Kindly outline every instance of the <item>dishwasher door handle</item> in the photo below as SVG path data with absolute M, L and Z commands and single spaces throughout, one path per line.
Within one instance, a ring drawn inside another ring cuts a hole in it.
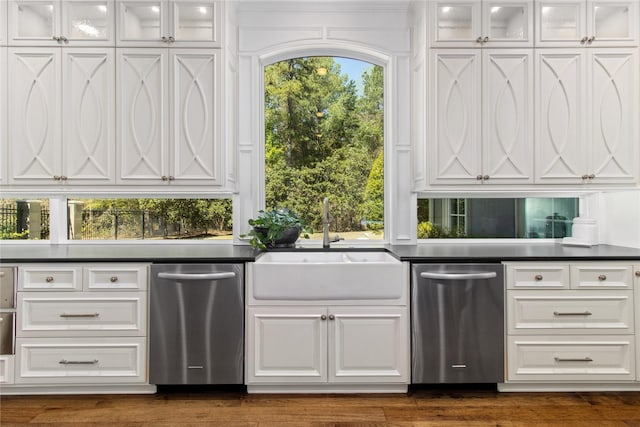
M 177 273 L 159 272 L 157 277 L 161 279 L 188 280 L 218 280 L 234 278 L 236 277 L 236 272 L 205 273 Z
M 423 272 L 419 274 L 421 278 L 430 279 L 453 280 L 466 280 L 487 279 L 496 278 L 497 276 L 496 272 L 490 272 L 468 273 L 441 273 L 427 272 Z

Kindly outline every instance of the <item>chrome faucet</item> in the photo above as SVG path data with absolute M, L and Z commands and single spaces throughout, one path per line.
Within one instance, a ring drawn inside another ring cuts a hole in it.
M 336 235 L 332 237 L 329 236 L 329 226 L 330 222 L 329 211 L 329 200 L 326 196 L 323 201 L 323 248 L 330 248 L 330 243 L 339 241 L 344 239 Z

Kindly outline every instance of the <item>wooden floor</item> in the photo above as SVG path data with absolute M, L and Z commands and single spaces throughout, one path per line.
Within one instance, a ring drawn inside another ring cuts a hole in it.
M 458 388 L 416 389 L 405 395 L 248 395 L 242 392 L 223 390 L 162 390 L 156 395 L 31 396 L 3 396 L 0 400 L 0 425 L 4 427 L 26 425 L 99 426 L 204 426 L 303 427 L 462 426 L 640 426 L 640 392 L 590 393 L 500 393 L 490 390 L 463 390 Z

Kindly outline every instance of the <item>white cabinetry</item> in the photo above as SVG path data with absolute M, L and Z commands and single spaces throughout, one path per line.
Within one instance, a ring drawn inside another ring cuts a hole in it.
M 7 46 L 7 27 L 8 23 L 7 18 L 7 2 L 3 1 L 4 2 L 0 2 L 0 46 Z
M 0 355 L 0 385 L 8 385 L 14 383 L 14 355 Z
M 594 384 L 596 388 L 603 384 L 630 383 L 636 379 L 634 306 L 633 269 L 632 263 L 597 261 L 599 262 L 551 263 L 507 263 L 507 356 L 508 361 L 507 388 L 510 383 L 549 384 L 551 390 L 555 384 Z
M 159 47 L 163 46 L 190 47 L 220 47 L 221 21 L 221 4 L 213 0 L 177 1 L 159 0 L 121 0 L 117 2 L 118 8 L 118 46 L 136 46 Z
M 118 138 L 119 144 L 118 183 L 140 184 L 167 183 L 221 185 L 221 173 L 220 108 L 219 77 L 220 63 L 218 50 L 156 49 L 118 49 Z
M 536 0 L 535 4 L 536 24 L 536 46 L 559 47 L 566 46 L 570 47 L 581 46 L 634 46 L 638 44 L 638 2 L 634 0 Z
M 640 369 L 640 264 L 636 264 L 633 268 L 634 268 L 634 282 L 635 304 L 635 311 L 636 344 L 636 365 L 637 369 Z M 637 378 L 637 381 L 640 381 L 640 374 Z
M 638 180 L 639 148 L 637 144 L 640 126 L 637 119 L 640 97 L 638 79 L 638 53 L 636 49 L 585 49 L 571 50 L 537 49 L 536 54 L 536 73 L 537 77 L 536 106 L 536 182 L 576 184 L 583 183 L 610 184 L 632 184 Z
M 9 45 L 16 46 L 57 46 L 61 45 L 78 47 L 83 46 L 114 46 L 114 0 L 9 0 Z
M 94 386 L 113 384 L 141 385 L 146 383 L 147 292 L 148 266 L 144 264 L 110 264 L 89 265 L 73 264 L 27 264 L 19 266 L 16 338 L 16 359 L 15 382 L 17 386 L 38 386 L 90 384 Z
M 432 139 L 430 161 L 430 179 L 432 184 L 524 184 L 533 182 L 532 141 L 533 66 L 532 59 L 532 50 L 496 50 L 484 49 L 455 50 L 431 49 L 432 81 L 431 93 Z
M 431 46 L 436 47 L 471 47 L 475 46 L 498 47 L 522 47 L 533 46 L 533 0 L 438 0 L 430 2 L 431 30 Z
M 114 182 L 114 149 L 115 105 L 113 95 L 115 88 L 113 49 L 107 48 L 77 49 L 33 48 L 9 48 L 9 139 L 14 142 L 10 145 L 10 177 L 14 184 L 45 184 L 74 183 L 106 184 Z
M 254 287 L 254 266 L 248 264 L 245 376 L 249 392 L 405 392 L 410 379 L 409 313 L 407 303 L 409 281 L 405 264 L 401 277 L 388 284 L 391 294 L 385 293 L 385 300 L 376 292 L 370 293 L 356 284 L 360 297 L 335 295 L 330 299 L 321 300 L 306 296 L 280 299 L 269 292 L 261 292 L 272 285 L 265 283 Z M 300 286 L 305 286 L 304 278 L 300 277 Z
M 8 139 L 7 106 L 8 102 L 7 89 L 7 48 L 0 43 L 0 93 L 5 94 L 0 97 L 0 160 L 0 184 L 6 184 L 7 180 L 7 168 L 8 164 L 7 160 L 8 146 Z M 0 11 L 4 5 L 0 2 Z

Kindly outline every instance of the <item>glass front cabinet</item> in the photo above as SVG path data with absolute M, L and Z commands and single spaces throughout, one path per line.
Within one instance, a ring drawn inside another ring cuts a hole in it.
M 536 11 L 536 45 L 552 47 L 591 46 L 634 46 L 638 44 L 638 0 L 617 1 L 609 0 L 586 1 L 582 0 L 540 0 L 535 3 Z
M 533 45 L 533 0 L 512 1 L 504 0 L 488 0 L 484 1 L 470 0 L 431 1 L 431 47 L 529 47 Z

